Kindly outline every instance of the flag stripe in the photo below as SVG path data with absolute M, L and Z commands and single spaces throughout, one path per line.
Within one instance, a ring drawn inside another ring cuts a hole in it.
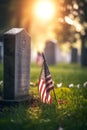
M 48 81 L 47 79 L 46 86 L 47 91 L 49 91 L 53 89 L 54 87 L 54 83 L 53 85 L 52 78 L 50 76 Z
M 53 87 L 53 84 L 49 84 L 48 83 L 49 87 L 46 87 L 47 84 L 46 83 L 42 78 L 39 83 L 39 91 L 41 99 L 42 102 L 45 103 L 49 103 L 50 104 L 52 100 L 49 92 Z
M 43 91 L 44 86 L 42 85 L 44 85 L 44 81 L 42 80 L 41 79 L 40 87 L 39 88 L 39 92 L 41 96 Z
M 43 82 L 42 78 L 39 82 L 39 91 L 41 91 L 41 87 L 43 83 Z
M 42 100 L 46 91 L 45 85 L 44 83 L 41 93 L 41 98 Z
M 51 79 L 51 75 L 47 75 L 49 76 L 46 76 L 46 81 L 49 81 L 47 80 Z
M 44 83 L 43 83 L 40 90 L 41 95 L 42 97 L 42 94 L 45 88 Z
M 43 95 L 43 101 L 45 104 L 46 100 L 46 88 Z
M 53 86 L 51 85 L 49 85 L 49 88 L 46 88 L 47 92 L 48 92 L 53 89 Z
M 54 89 L 51 87 L 54 87 L 53 83 L 51 82 L 47 83 L 46 86 L 47 88 L 51 88 Z M 48 87 L 48 86 L 49 86 L 50 87 Z

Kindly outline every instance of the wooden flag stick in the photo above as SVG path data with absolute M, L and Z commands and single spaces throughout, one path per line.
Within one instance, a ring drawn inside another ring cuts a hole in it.
M 53 88 L 53 92 L 54 94 L 55 100 L 58 106 L 57 98 L 56 97 L 55 90 Z

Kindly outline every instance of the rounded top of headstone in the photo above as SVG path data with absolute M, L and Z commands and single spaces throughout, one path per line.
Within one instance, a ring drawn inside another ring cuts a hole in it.
M 55 39 L 50 40 L 46 41 L 46 44 L 58 44 L 58 41 Z
M 19 33 L 25 29 L 23 28 L 13 28 L 8 31 L 4 33 L 6 34 L 14 34 L 12 35 Z
M 59 42 L 55 39 L 53 39 L 52 42 L 56 44 Z

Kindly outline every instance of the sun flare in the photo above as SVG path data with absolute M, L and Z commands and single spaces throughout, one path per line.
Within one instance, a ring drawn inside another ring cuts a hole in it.
M 34 13 L 35 13 L 36 18 L 39 18 L 41 20 L 48 21 L 52 19 L 55 13 L 55 8 L 53 3 L 49 1 L 38 1 L 35 5 Z

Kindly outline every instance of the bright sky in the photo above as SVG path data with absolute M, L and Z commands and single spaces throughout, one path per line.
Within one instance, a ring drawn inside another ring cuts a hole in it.
M 33 13 L 32 17 L 33 16 L 32 20 L 31 29 L 32 42 L 33 44 L 31 45 L 35 47 L 34 48 L 40 51 L 42 51 L 45 45 L 45 43 L 48 39 L 52 38 L 50 39 L 54 39 L 55 35 L 54 34 L 54 26 L 55 26 L 54 24 L 56 12 L 56 7 L 55 0 L 36 0 L 36 1 L 33 6 L 32 11 L 33 9 L 32 15 Z

